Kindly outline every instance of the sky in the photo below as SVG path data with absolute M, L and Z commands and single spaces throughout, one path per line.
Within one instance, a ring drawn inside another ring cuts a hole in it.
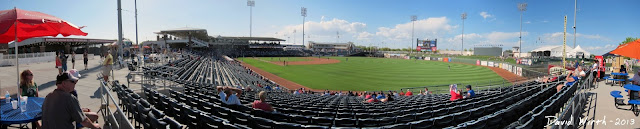
M 252 13 L 252 37 L 272 37 L 284 39 L 286 43 L 301 44 L 303 19 L 301 12 L 302 7 L 307 8 L 307 16 L 304 20 L 305 30 L 305 41 L 326 42 L 353 42 L 357 45 L 374 45 L 393 48 L 408 48 L 412 46 L 412 39 L 438 39 L 438 49 L 462 50 L 462 30 L 464 29 L 464 48 L 469 49 L 475 46 L 501 45 L 505 51 L 519 45 L 520 27 L 522 22 L 522 51 L 528 51 L 544 46 L 563 45 L 563 19 L 567 15 L 567 44 L 572 48 L 574 40 L 574 0 L 454 0 L 399 0 L 395 1 L 377 0 L 255 0 L 255 7 L 249 8 L 245 0 L 137 0 L 138 18 L 138 42 L 156 39 L 155 31 L 186 27 L 207 29 L 209 36 L 250 36 L 250 13 Z M 640 37 L 639 0 L 578 0 L 576 20 L 576 44 L 590 52 L 599 55 L 612 50 L 627 37 Z M 85 38 L 117 39 L 117 0 L 0 0 L 0 10 L 11 9 L 15 7 L 26 10 L 37 11 L 59 17 L 78 26 L 87 26 L 81 30 L 89 33 Z M 135 12 L 133 0 L 122 0 L 123 36 L 135 42 Z M 527 10 L 523 12 L 518 11 L 518 3 L 527 3 Z M 467 13 L 467 19 L 462 22 L 461 13 Z M 413 14 L 419 18 L 414 22 L 410 21 Z

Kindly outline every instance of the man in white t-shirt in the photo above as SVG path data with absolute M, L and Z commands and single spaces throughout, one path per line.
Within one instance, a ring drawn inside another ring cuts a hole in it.
M 239 98 L 236 96 L 241 95 L 242 91 L 242 90 L 236 88 L 230 87 L 224 87 L 218 86 L 217 89 L 219 93 L 220 98 L 222 102 L 228 105 L 241 105 Z

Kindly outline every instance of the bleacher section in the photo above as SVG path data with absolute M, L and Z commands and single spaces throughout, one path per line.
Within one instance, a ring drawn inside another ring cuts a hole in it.
M 475 98 L 451 101 L 449 94 L 416 95 L 412 96 L 397 96 L 394 101 L 382 103 L 362 103 L 366 99 L 353 96 L 324 96 L 317 94 L 291 94 L 285 89 L 278 91 L 269 91 L 266 102 L 271 104 L 276 111 L 270 112 L 252 109 L 251 104 L 257 97 L 256 93 L 260 91 L 268 91 L 256 85 L 278 85 L 263 78 L 236 62 L 224 60 L 218 56 L 184 55 L 182 58 L 161 66 L 149 67 L 144 68 L 146 78 L 165 79 L 176 83 L 185 88 L 181 91 L 168 89 L 168 93 L 162 93 L 151 85 L 143 85 L 143 95 L 136 94 L 131 90 L 117 82 L 113 82 L 113 90 L 117 93 L 123 107 L 130 119 L 135 120 L 136 127 L 149 128 L 243 128 L 289 129 L 304 128 L 405 128 L 418 129 L 441 128 L 542 128 L 546 123 L 546 116 L 556 114 L 563 105 L 575 93 L 579 83 L 563 87 L 560 92 L 556 92 L 555 86 L 564 83 L 563 77 L 553 82 L 543 83 L 532 81 L 493 90 L 498 92 L 480 92 Z M 227 105 L 222 102 L 214 86 L 232 86 L 240 88 L 251 88 L 253 91 L 244 91 L 239 97 L 242 105 Z

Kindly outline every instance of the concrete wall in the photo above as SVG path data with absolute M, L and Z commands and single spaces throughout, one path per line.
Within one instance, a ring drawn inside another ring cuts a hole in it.
M 502 48 L 500 47 L 475 47 L 473 53 L 474 51 L 474 55 L 489 56 L 501 56 L 502 54 Z

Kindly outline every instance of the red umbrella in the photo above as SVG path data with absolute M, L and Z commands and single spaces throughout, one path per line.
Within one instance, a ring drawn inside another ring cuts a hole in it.
M 81 31 L 79 27 L 75 26 L 74 25 L 59 18 L 39 12 L 22 10 L 15 8 L 13 9 L 0 11 L 0 43 L 7 43 L 11 41 L 17 40 L 19 42 L 26 39 L 35 37 L 50 36 L 56 36 L 60 34 L 64 36 L 77 35 L 85 36 L 88 34 Z
M 0 43 L 9 43 L 10 41 L 14 41 L 15 54 L 16 58 L 18 53 L 17 43 L 26 39 L 35 37 L 50 36 L 56 36 L 60 34 L 64 36 L 77 35 L 86 36 L 88 33 L 83 32 L 77 27 L 72 24 L 65 21 L 59 18 L 39 12 L 22 10 L 14 7 L 14 9 L 0 11 Z M 18 76 L 19 76 L 19 65 L 18 58 L 16 59 L 16 69 Z M 19 78 L 17 76 L 17 80 L 19 86 Z
M 610 52 L 610 53 L 619 55 L 632 58 L 639 59 L 640 59 L 640 39 L 637 40 L 626 44 L 623 44 L 619 46 L 614 50 Z

